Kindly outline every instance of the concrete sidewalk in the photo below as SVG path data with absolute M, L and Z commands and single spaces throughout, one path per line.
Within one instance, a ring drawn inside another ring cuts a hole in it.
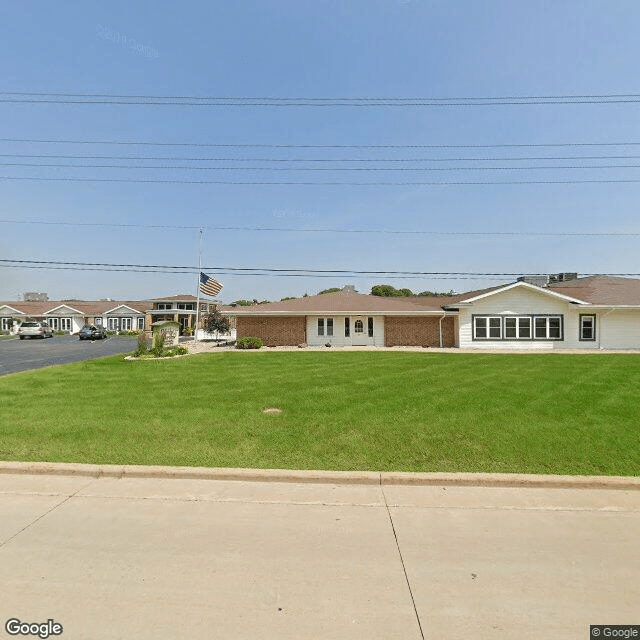
M 122 638 L 259 639 L 361 639 L 537 638 L 587 639 L 590 624 L 640 624 L 640 491 L 571 489 L 353 485 L 179 479 L 119 478 L 0 474 L 0 621 L 3 629 L 8 618 L 40 623 L 50 618 L 63 625 L 62 638 L 97 640 Z

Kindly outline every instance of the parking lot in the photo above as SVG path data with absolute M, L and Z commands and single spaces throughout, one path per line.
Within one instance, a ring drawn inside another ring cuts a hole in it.
M 97 341 L 80 341 L 77 336 L 66 335 L 45 339 L 6 339 L 0 341 L 0 376 L 21 371 L 36 369 L 54 365 L 76 362 L 133 351 L 138 341 L 135 337 L 113 337 Z

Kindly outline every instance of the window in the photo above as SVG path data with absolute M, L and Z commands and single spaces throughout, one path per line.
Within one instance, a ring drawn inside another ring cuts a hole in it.
M 128 317 L 124 317 L 126 318 L 122 318 L 122 320 L 121 327 L 123 331 L 130 331 L 132 327 L 132 318 Z
M 354 322 L 354 333 L 357 334 L 361 334 L 364 332 L 364 328 L 363 321 L 359 319 Z
M 333 336 L 333 318 L 327 318 L 326 323 L 326 335 L 329 336 Z
M 534 335 L 535 339 L 562 340 L 562 316 L 537 316 L 534 320 L 535 331 Z
M 192 303 L 177 303 L 177 308 L 181 310 L 194 310 L 196 306 Z
M 172 308 L 172 304 L 170 303 L 157 303 L 156 309 L 163 310 L 170 309 Z
M 137 320 L 137 326 L 138 330 L 143 330 L 144 328 L 145 322 L 145 318 L 143 317 L 138 317 Z
M 350 337 L 350 319 L 349 317 L 345 317 L 344 322 L 344 333 L 345 337 Z
M 59 320 L 60 326 L 60 330 L 65 331 L 71 331 L 71 318 L 60 318 Z
M 59 330 L 58 318 L 49 318 L 47 322 L 51 328 L 55 331 Z
M 373 318 L 369 316 L 368 321 L 368 337 L 373 337 L 374 333 L 374 329 Z
M 529 340 L 533 339 L 556 340 L 563 340 L 563 316 L 508 316 L 472 316 L 473 340 Z
M 95 317 L 95 322 L 96 326 L 102 326 L 103 321 L 102 317 Z
M 596 319 L 595 315 L 580 315 L 580 332 L 579 339 L 582 341 L 596 341 Z
M 333 318 L 318 318 L 317 322 L 318 324 L 318 331 L 317 335 L 320 336 L 326 335 L 327 336 L 334 336 L 334 323 Z
M 7 317 L 3 317 L 1 320 L 1 330 L 4 331 L 9 331 L 11 326 L 11 318 Z
M 502 339 L 502 318 L 493 316 L 474 316 L 473 321 L 473 339 Z
M 113 331 L 117 331 L 119 327 L 119 323 L 118 320 L 120 319 L 111 317 L 107 319 L 108 326 L 108 330 Z

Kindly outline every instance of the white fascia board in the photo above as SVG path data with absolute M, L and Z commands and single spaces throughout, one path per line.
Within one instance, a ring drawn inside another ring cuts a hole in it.
M 25 313 L 8 305 L 3 305 L 1 306 L 0 307 L 0 311 L 4 309 L 7 309 L 11 311 L 16 314 L 23 315 L 25 315 Z
M 478 300 L 491 296 L 505 292 L 518 287 L 544 294 L 569 302 L 580 304 L 589 304 L 582 300 L 564 295 L 548 289 L 536 286 L 526 282 L 517 282 L 506 286 L 468 299 L 460 302 L 460 304 L 467 303 L 472 303 Z
M 84 312 L 78 310 L 65 304 L 63 304 L 56 307 L 45 312 L 44 313 L 43 315 L 46 315 L 51 314 L 60 309 L 64 308 L 68 309 L 77 314 L 84 315 Z
M 603 310 L 632 309 L 640 309 L 640 304 L 633 305 L 619 304 L 615 305 L 607 304 L 609 305 L 599 304 L 587 304 L 583 305 L 577 305 L 581 308 L 592 309 Z
M 139 311 L 127 305 L 118 305 L 118 306 L 114 308 L 104 312 L 102 312 L 102 315 L 106 315 L 115 312 L 116 310 L 123 309 L 128 309 L 132 312 L 137 314 L 141 314 L 145 313 L 143 311 Z

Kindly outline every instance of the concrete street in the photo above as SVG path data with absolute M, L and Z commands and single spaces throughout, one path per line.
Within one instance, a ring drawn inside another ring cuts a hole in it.
M 451 638 L 588 639 L 590 624 L 640 624 L 640 491 L 609 490 L 347 485 L 171 479 L 111 478 L 0 474 L 0 638 L 9 617 L 32 623 L 51 619 L 63 625 L 63 638 L 92 640 L 125 638 L 254 639 L 446 639 Z
M 45 339 L 5 339 L 0 341 L 0 376 L 10 373 L 41 368 L 53 365 L 70 363 L 93 359 L 105 356 L 131 352 L 136 348 L 137 341 L 136 337 L 113 337 L 101 340 L 91 341 L 80 341 L 77 336 L 66 335 Z

